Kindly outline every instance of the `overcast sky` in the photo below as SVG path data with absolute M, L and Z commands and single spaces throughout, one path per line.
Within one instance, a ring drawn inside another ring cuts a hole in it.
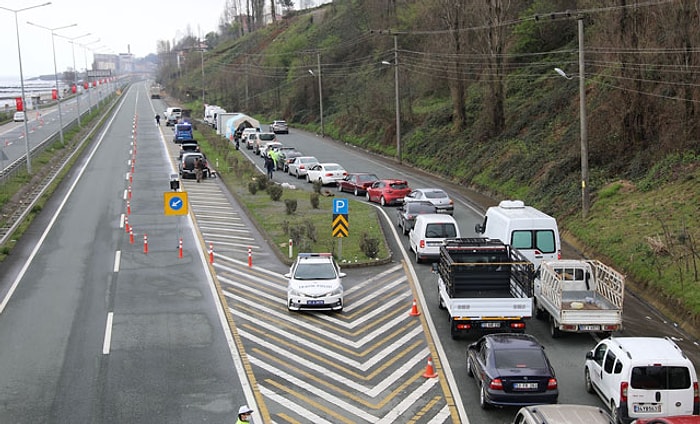
M 90 43 L 89 47 L 99 53 L 116 54 L 130 52 L 139 58 L 156 52 L 157 40 L 178 40 L 188 33 L 204 36 L 209 32 L 216 31 L 225 6 L 226 0 L 172 0 L 168 1 L 148 0 L 119 0 L 111 2 L 83 0 L 51 0 L 51 4 L 17 13 L 23 72 L 25 79 L 54 73 L 54 62 L 50 30 L 28 25 L 27 21 L 49 28 L 55 28 L 76 24 L 78 26 L 55 30 L 56 34 L 70 38 L 81 37 L 75 40 L 75 67 L 81 71 L 85 69 L 85 50 L 77 45 Z M 0 42 L 0 78 L 19 76 L 19 68 L 15 18 L 15 13 L 0 8 L 0 27 L 2 31 Z M 61 72 L 73 67 L 73 56 L 70 43 L 66 39 L 55 36 L 56 69 Z M 17 10 L 45 3 L 47 0 L 0 0 L 0 7 Z M 87 50 L 87 63 L 92 64 L 92 54 Z

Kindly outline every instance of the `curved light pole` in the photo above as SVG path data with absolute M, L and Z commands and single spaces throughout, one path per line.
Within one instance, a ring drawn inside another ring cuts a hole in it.
M 579 56 L 579 90 L 580 122 L 581 163 L 582 217 L 586 219 L 590 206 L 590 191 L 588 185 L 589 176 L 588 153 L 588 141 L 587 126 L 586 103 L 584 63 L 583 28 L 583 19 L 579 17 L 578 22 Z M 570 80 L 574 77 L 567 75 L 561 68 L 553 68 L 559 75 Z
M 75 52 L 74 50 L 75 40 L 86 37 L 91 35 L 91 33 L 87 33 L 80 36 L 74 37 L 68 37 L 57 34 L 55 35 L 59 37 L 66 39 L 71 44 L 73 61 L 74 77 L 73 83 L 76 88 L 76 96 L 77 118 L 79 127 L 82 126 L 81 122 L 80 101 L 80 97 L 77 91 L 77 74 L 78 72 L 76 67 L 75 58 Z
M 29 141 L 28 116 L 26 109 L 26 103 L 24 82 L 21 56 L 20 39 L 19 34 L 18 19 L 17 15 L 20 12 L 40 7 L 46 6 L 51 4 L 51 2 L 47 2 L 42 4 L 18 9 L 11 9 L 0 6 L 0 9 L 13 12 L 15 17 L 17 45 L 19 64 L 20 74 L 21 96 L 22 105 L 25 110 L 24 128 L 25 134 L 26 157 L 27 169 L 28 174 L 32 174 Z
M 321 133 L 321 137 L 325 137 L 324 124 L 324 119 L 322 95 L 322 86 L 321 73 L 320 58 L 319 54 L 318 65 L 318 76 L 319 96 L 320 118 Z M 309 69 L 308 71 L 311 76 L 316 76 L 313 70 Z
M 58 78 L 57 65 L 56 61 L 55 40 L 55 31 L 71 27 L 77 26 L 77 24 L 65 25 L 65 26 L 50 28 L 39 25 L 31 22 L 26 23 L 40 28 L 50 31 L 51 35 L 52 43 L 53 57 L 54 65 L 55 81 L 57 93 L 57 97 L 59 117 L 59 124 L 60 126 L 59 131 L 61 143 L 65 144 L 64 140 L 63 127 L 61 104 L 61 96 Z

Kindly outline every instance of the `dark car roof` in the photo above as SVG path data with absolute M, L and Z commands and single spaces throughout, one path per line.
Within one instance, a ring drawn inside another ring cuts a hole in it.
M 500 349 L 519 349 L 531 347 L 541 348 L 541 345 L 538 340 L 529 334 L 513 333 L 504 333 L 500 334 L 490 334 L 483 337 L 488 339 L 493 347 Z
M 432 213 L 437 210 L 437 207 L 432 203 L 428 201 L 414 201 L 410 202 L 405 202 L 404 209 L 408 211 L 433 211 Z

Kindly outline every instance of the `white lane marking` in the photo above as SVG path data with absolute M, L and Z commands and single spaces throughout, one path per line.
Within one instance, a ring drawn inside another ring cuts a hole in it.
M 118 272 L 120 268 L 121 251 L 119 250 L 118 249 L 115 253 L 114 265 L 113 272 Z
M 107 319 L 106 323 L 105 332 L 102 352 L 104 356 L 110 353 L 111 343 L 112 330 L 113 318 L 113 312 L 109 312 L 107 315 Z

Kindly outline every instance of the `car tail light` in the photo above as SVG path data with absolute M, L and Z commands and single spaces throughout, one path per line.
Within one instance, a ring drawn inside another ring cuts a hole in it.
M 456 327 L 456 329 L 461 330 L 467 330 L 471 329 L 471 324 L 457 324 Z
M 625 403 L 627 402 L 628 388 L 629 383 L 625 381 L 624 381 L 620 383 L 620 403 Z
M 332 177 L 334 175 L 332 174 L 334 173 L 328 172 L 324 175 L 328 177 Z
M 489 384 L 489 388 L 493 390 L 503 390 L 503 386 L 502 381 L 500 378 L 498 378 L 491 380 L 491 382 Z
M 299 169 L 305 169 L 305 166 L 303 165 L 299 165 Z
M 547 386 L 547 390 L 556 390 L 558 386 L 558 382 L 557 382 L 556 378 L 550 378 L 548 381 Z
M 695 404 L 700 403 L 700 392 L 699 390 L 698 383 L 697 381 L 693 383 L 694 402 Z
M 561 260 L 561 251 L 562 250 L 558 251 L 557 258 L 559 260 Z
M 419 245 L 420 248 L 425 248 L 425 240 L 420 240 Z
M 526 325 L 524 322 L 515 322 L 510 324 L 510 328 L 515 329 L 525 329 Z
M 415 219 L 416 215 L 409 214 L 408 216 L 407 214 L 407 218 L 410 220 L 411 220 Z

